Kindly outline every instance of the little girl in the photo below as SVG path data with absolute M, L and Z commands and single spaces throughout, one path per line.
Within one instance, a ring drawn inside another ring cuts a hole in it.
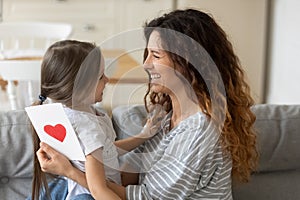
M 86 162 L 72 160 L 73 165 L 80 170 L 85 172 L 86 176 L 86 182 L 79 184 L 72 180 L 68 179 L 68 193 L 66 199 L 70 200 L 76 196 L 83 194 L 88 194 L 92 193 L 94 198 L 98 198 L 98 194 L 104 199 L 118 199 L 120 198 L 106 186 L 106 179 L 121 184 L 121 180 L 119 172 L 118 152 L 116 146 L 120 148 L 122 152 L 131 150 L 143 143 L 146 139 L 151 137 L 157 127 L 153 125 L 155 120 L 148 120 L 142 132 L 136 137 L 114 143 L 116 137 L 110 118 L 103 112 L 96 112 L 92 105 L 97 102 L 101 102 L 103 91 L 108 80 L 104 73 L 104 60 L 102 55 L 100 49 L 91 43 L 83 42 L 72 40 L 67 40 L 54 43 L 49 47 L 44 56 L 41 68 L 41 94 L 38 101 L 33 105 L 42 104 L 46 101 L 51 100 L 51 102 L 62 103 L 66 113 L 77 135 L 86 158 Z M 48 194 L 48 190 L 46 176 L 40 167 L 37 157 L 35 155 L 33 184 L 32 193 L 32 199 L 43 198 L 42 195 Z M 40 141 L 36 133 L 33 135 L 35 152 L 39 149 Z M 46 193 L 40 194 L 40 189 L 45 189 Z M 92 188 L 97 185 L 97 189 Z

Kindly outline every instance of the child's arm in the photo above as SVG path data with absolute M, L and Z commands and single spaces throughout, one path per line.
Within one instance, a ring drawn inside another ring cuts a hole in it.
M 96 200 L 99 199 L 105 199 L 116 200 L 114 199 L 120 200 L 121 198 L 110 189 L 108 187 L 106 181 L 103 163 L 98 160 L 99 158 L 99 154 L 97 155 L 97 159 L 93 156 L 90 154 L 86 156 L 85 169 L 86 167 L 86 177 L 88 186 L 90 191 L 92 195 Z M 102 149 L 98 149 L 97 151 L 101 151 L 101 155 L 102 153 Z M 124 188 L 124 192 L 125 194 L 125 190 Z M 101 159 L 102 161 L 102 156 Z
M 130 151 L 144 143 L 145 141 L 154 136 L 157 132 L 157 126 L 153 126 L 151 122 L 151 120 L 147 120 L 147 122 L 142 131 L 138 134 L 132 137 L 130 137 L 123 139 L 115 141 L 114 144 L 118 147 L 118 151 L 119 155 L 122 155 Z
M 135 136 L 120 140 L 115 141 L 114 144 L 118 147 L 118 151 L 119 155 L 122 155 L 130 151 L 144 143 L 147 140 L 153 137 L 158 132 L 162 118 L 166 115 L 166 113 L 161 106 L 162 105 L 154 105 L 156 106 L 152 106 L 152 111 L 150 111 L 149 117 L 141 132 Z

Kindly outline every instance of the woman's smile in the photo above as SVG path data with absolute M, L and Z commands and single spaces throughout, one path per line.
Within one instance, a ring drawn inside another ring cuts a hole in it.
M 160 79 L 161 77 L 161 75 L 157 73 L 151 73 L 150 76 L 151 81 L 152 80 L 156 79 Z

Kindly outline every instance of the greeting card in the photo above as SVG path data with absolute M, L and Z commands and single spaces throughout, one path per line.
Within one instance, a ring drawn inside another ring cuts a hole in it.
M 76 134 L 67 116 L 64 111 L 62 104 L 58 103 L 54 103 L 52 104 L 47 104 L 35 106 L 26 107 L 25 109 L 31 121 L 36 132 L 41 141 L 46 143 L 56 150 L 63 154 L 71 160 L 78 160 L 85 161 L 85 156 L 83 152 Z

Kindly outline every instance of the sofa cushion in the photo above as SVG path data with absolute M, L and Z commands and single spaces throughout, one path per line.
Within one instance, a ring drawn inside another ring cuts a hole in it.
M 125 105 L 119 106 L 113 109 L 112 114 L 112 121 L 117 135 L 117 139 L 123 139 L 138 134 L 141 130 L 146 121 L 147 113 L 145 107 L 142 105 L 137 104 L 135 105 Z
M 31 184 L 33 165 L 32 161 L 33 155 L 33 148 L 31 134 L 31 128 L 29 120 L 24 110 L 20 110 L 18 111 L 14 111 L 0 112 L 0 180 L 0 189 L 1 199 L 23 199 L 31 193 Z

